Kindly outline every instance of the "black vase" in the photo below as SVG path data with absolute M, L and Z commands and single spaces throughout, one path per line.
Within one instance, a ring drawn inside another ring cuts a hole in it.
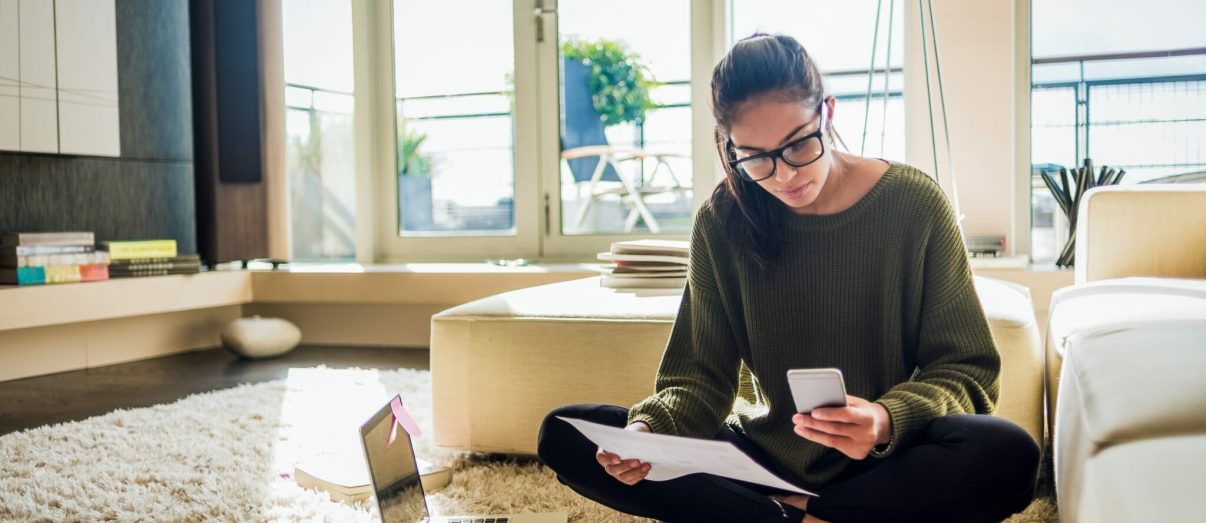
M 1099 173 L 1095 172 L 1092 160 L 1086 157 L 1083 166 L 1070 171 L 1062 167 L 1058 170 L 1059 176 L 1058 180 L 1052 171 L 1041 170 L 1040 175 L 1052 193 L 1057 204 L 1068 219 L 1069 227 L 1068 239 L 1055 263 L 1060 267 L 1072 267 L 1074 263 L 1076 232 L 1079 207 L 1085 193 L 1092 188 L 1119 184 L 1126 170 L 1112 170 L 1103 164 Z

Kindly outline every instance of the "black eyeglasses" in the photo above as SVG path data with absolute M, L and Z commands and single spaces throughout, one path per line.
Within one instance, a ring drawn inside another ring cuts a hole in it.
M 781 159 L 787 164 L 797 168 L 804 167 L 820 159 L 825 151 L 823 137 L 827 118 L 824 109 L 824 98 L 817 109 L 819 115 L 820 123 L 817 130 L 801 138 L 792 141 L 776 149 L 737 160 L 729 161 L 730 168 L 746 181 L 757 182 L 774 176 L 778 163 L 775 159 Z M 730 140 L 727 148 L 735 154 L 732 142 Z

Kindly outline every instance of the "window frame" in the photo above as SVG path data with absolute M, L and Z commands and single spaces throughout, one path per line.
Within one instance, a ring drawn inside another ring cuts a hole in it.
M 641 237 L 687 239 L 687 233 L 583 235 L 562 235 L 560 222 L 559 95 L 558 39 L 556 35 L 556 0 L 513 0 L 515 58 L 514 156 L 515 160 L 515 236 L 399 236 L 396 169 L 393 37 L 393 1 L 352 0 L 354 45 L 355 105 L 357 200 L 357 261 L 361 263 L 386 262 L 467 261 L 501 258 L 521 258 L 544 261 L 594 261 L 595 253 L 609 249 L 610 242 Z M 725 52 L 723 41 L 716 43 L 727 0 L 690 0 L 691 48 L 691 121 L 693 166 L 691 176 L 693 185 L 692 208 L 697 209 L 723 175 L 712 146 L 712 118 L 706 104 L 711 67 Z M 537 8 L 543 8 L 545 39 L 537 43 Z

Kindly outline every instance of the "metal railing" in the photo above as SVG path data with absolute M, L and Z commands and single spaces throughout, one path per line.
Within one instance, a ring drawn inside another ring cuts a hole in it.
M 293 258 L 310 259 L 352 258 L 355 252 L 355 212 L 338 199 L 323 183 L 321 170 L 306 170 L 299 172 L 289 172 L 291 201 L 300 202 L 300 206 L 295 205 L 291 211 L 294 222 L 291 227 L 300 223 L 317 222 L 317 230 L 304 230 L 302 236 L 294 234 Z M 311 123 L 311 136 L 307 139 L 314 139 L 314 132 L 321 132 L 321 116 L 325 114 L 339 114 L 343 113 L 323 111 L 316 106 L 315 97 L 323 94 L 351 97 L 352 93 L 338 91 L 287 82 L 286 87 L 305 91 L 310 97 L 305 105 L 286 104 L 286 110 L 302 112 L 308 115 Z M 337 245 L 334 250 L 345 254 L 332 256 L 324 246 L 330 243 Z M 314 244 L 319 245 L 318 252 L 305 252 Z M 287 155 L 295 153 L 287 144 Z
M 1032 66 L 1063 64 L 1075 64 L 1079 76 L 1074 80 L 1068 81 L 1032 83 L 1032 91 L 1069 91 L 1075 102 L 1067 109 L 1072 116 L 1067 123 L 1033 126 L 1046 129 L 1075 128 L 1075 140 L 1073 144 L 1073 166 L 1082 164 L 1085 158 L 1094 156 L 1092 147 L 1095 130 L 1099 132 L 1130 126 L 1141 126 L 1147 129 L 1163 125 L 1165 131 L 1200 137 L 1196 140 L 1189 138 L 1185 141 L 1200 144 L 1206 139 L 1206 131 L 1194 128 L 1206 122 L 1206 113 L 1178 118 L 1141 117 L 1120 119 L 1094 119 L 1094 99 L 1104 94 L 1143 95 L 1145 90 L 1157 96 L 1167 92 L 1189 91 L 1206 105 L 1206 72 L 1199 74 L 1143 76 L 1101 79 L 1087 79 L 1085 73 L 1085 64 L 1093 62 L 1128 60 L 1147 60 L 1164 58 L 1206 55 L 1206 48 L 1192 48 L 1160 51 L 1053 57 L 1033 59 Z M 1170 158 L 1166 161 L 1145 161 L 1125 163 L 1111 162 L 1110 165 L 1133 170 L 1169 169 L 1183 168 L 1187 171 L 1206 168 L 1205 150 L 1198 150 L 1181 158 Z M 1153 103 L 1158 97 L 1150 96 Z M 1099 157 L 1102 162 L 1109 158 Z

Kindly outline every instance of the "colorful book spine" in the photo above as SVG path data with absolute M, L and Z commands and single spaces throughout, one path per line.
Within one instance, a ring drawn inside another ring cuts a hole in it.
M 101 242 L 101 248 L 109 252 L 110 260 L 119 260 L 153 258 L 173 258 L 177 256 L 177 245 L 175 240 L 146 240 L 142 241 L 113 241 Z
M 21 267 L 19 268 L 8 268 L 0 269 L 0 283 L 12 285 L 35 285 L 45 283 L 45 271 L 44 267 Z
M 21 285 L 33 285 L 109 280 L 108 268 L 107 264 L 77 264 L 75 265 L 59 265 L 6 268 L 0 269 L 0 284 Z
M 108 264 L 85 264 L 79 266 L 80 281 L 86 282 L 89 281 L 100 281 L 109 279 L 108 268 Z

